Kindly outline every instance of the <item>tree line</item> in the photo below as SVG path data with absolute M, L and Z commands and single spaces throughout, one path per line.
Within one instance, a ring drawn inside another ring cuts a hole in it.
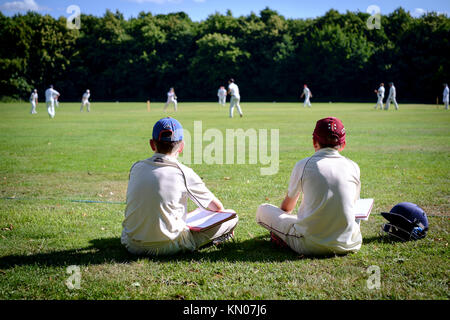
M 381 17 L 380 29 L 369 29 L 366 24 L 370 15 L 362 12 L 347 12 L 342 14 L 332 9 L 322 16 L 312 19 L 288 19 L 267 7 L 258 14 L 236 17 L 229 11 L 225 14 L 213 13 L 203 21 L 195 22 L 184 12 L 155 15 L 149 12 L 142 12 L 136 17 L 124 19 L 123 13 L 107 11 L 103 16 L 81 15 L 81 29 L 67 29 L 65 17 L 55 18 L 33 12 L 8 17 L 0 13 L 0 98 L 28 99 L 32 89 L 37 88 L 41 94 L 51 83 L 60 92 L 62 101 L 78 100 L 88 87 L 94 101 L 164 101 L 169 87 L 174 87 L 180 101 L 215 101 L 219 85 L 226 85 L 229 78 L 233 77 L 240 88 L 243 101 L 298 101 L 304 83 L 308 84 L 314 94 L 315 101 L 376 101 L 374 91 L 381 82 L 395 82 L 399 101 L 435 103 L 437 95 L 442 99 L 442 83 L 447 82 L 450 69 L 450 17 L 432 12 L 416 18 L 402 8 Z

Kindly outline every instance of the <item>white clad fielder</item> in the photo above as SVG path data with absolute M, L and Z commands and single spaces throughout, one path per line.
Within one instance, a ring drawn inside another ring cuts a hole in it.
M 309 88 L 308 88 L 306 84 L 304 84 L 304 87 L 302 95 L 301 94 L 300 99 L 304 96 L 305 96 L 304 105 L 304 107 L 309 106 L 307 107 L 311 107 L 310 98 L 312 98 L 312 93 Z
M 83 94 L 81 103 L 82 102 L 80 110 L 81 113 L 83 111 L 83 107 L 86 106 L 87 113 L 88 112 L 90 112 L 90 104 L 89 99 L 90 95 L 90 91 L 88 88 L 84 94 Z
M 225 106 L 226 102 L 226 99 L 227 91 L 226 91 L 224 86 L 220 86 L 220 87 L 217 94 L 219 101 L 217 102 L 223 106 Z
M 448 83 L 444 83 L 443 100 L 444 106 L 445 104 L 445 109 L 448 110 L 449 106 L 449 88 L 447 84 Z
M 234 83 L 234 79 L 232 78 L 228 81 L 229 85 L 228 88 L 228 92 L 231 96 L 230 101 L 230 106 L 229 117 L 233 119 L 233 115 L 234 107 L 236 107 L 241 118 L 243 115 L 240 105 L 240 95 L 238 86 Z
M 32 92 L 30 97 L 31 109 L 30 113 L 33 114 L 37 114 L 36 107 L 38 103 L 38 96 L 37 89 L 33 89 L 35 90 Z
M 389 94 L 386 103 L 385 110 L 388 110 L 391 102 L 393 102 L 395 106 L 395 109 L 398 110 L 399 108 L 399 107 L 396 100 L 396 89 L 393 83 L 394 82 L 390 82 L 389 84 L 390 88 Z
M 167 101 L 164 107 L 164 111 L 166 111 L 167 108 L 170 103 L 173 103 L 174 105 L 174 110 L 177 111 L 177 97 L 175 93 L 174 88 L 172 87 L 167 94 Z
M 377 109 L 378 106 L 380 106 L 380 110 L 383 110 L 383 101 L 385 92 L 384 83 L 381 83 L 379 89 L 374 91 L 376 93 L 378 98 L 377 103 L 374 108 L 375 109 Z
M 51 86 L 45 91 L 46 102 L 48 114 L 49 114 L 50 118 L 54 118 L 55 114 L 55 101 L 54 96 L 59 97 L 60 95 L 61 94 L 57 91 L 53 89 L 53 85 L 49 85 Z

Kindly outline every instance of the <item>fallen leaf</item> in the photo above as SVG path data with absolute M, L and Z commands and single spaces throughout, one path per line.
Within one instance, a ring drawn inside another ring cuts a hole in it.
M 136 287 L 140 287 L 140 283 L 138 282 L 134 282 L 133 284 L 132 282 L 132 286 Z
M 8 224 L 10 225 L 7 227 L 2 228 L 3 231 L 12 231 L 14 227 L 13 226 L 12 224 Z
M 231 180 L 231 177 L 224 177 L 224 180 Z

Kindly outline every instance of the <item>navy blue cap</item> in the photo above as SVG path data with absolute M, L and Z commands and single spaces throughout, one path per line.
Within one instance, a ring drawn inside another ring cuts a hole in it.
M 183 140 L 183 129 L 179 121 L 175 119 L 170 117 L 166 117 L 161 119 L 154 124 L 152 136 L 153 140 L 158 141 L 174 142 Z

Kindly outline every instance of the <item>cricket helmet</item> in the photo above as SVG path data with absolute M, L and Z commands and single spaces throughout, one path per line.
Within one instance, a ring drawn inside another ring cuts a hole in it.
M 382 231 L 386 233 L 390 236 L 401 241 L 418 240 L 426 237 L 428 229 L 428 220 L 425 211 L 414 203 L 406 202 L 396 204 L 389 212 L 381 212 L 382 216 L 390 222 L 382 225 Z

